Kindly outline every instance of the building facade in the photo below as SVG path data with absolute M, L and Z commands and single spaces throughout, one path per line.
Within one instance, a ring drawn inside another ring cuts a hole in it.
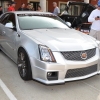
M 2 6 L 4 8 L 3 11 L 7 11 L 7 7 L 9 7 L 7 5 L 10 0 L 0 0 L 0 6 Z
M 68 1 L 82 1 L 93 4 L 94 5 L 96 5 L 98 0 L 13 0 L 12 1 L 15 1 L 17 3 L 16 6 L 16 10 L 19 8 L 22 3 L 28 4 L 26 3 L 31 3 L 31 5 L 35 8 L 33 9 L 37 10 L 37 6 L 40 4 L 42 8 L 43 11 L 46 11 L 53 12 L 53 7 L 52 3 L 55 2 L 57 2 L 58 6 L 59 7 L 61 11 L 65 8 L 65 4 L 66 5 Z M 3 7 L 5 12 L 7 9 L 7 3 L 8 5 L 9 1 L 11 1 L 11 0 L 0 0 L 0 3 Z
M 32 5 L 35 9 L 36 10 L 39 3 L 41 6 L 43 11 L 47 11 L 52 12 L 53 10 L 53 2 L 57 2 L 59 8 L 63 7 L 64 10 L 64 5 L 66 5 L 68 1 L 84 1 L 82 0 L 19 0 L 21 1 L 17 0 L 13 0 L 18 3 L 16 6 L 16 10 L 20 7 L 18 6 L 22 4 L 20 3 L 31 3 Z

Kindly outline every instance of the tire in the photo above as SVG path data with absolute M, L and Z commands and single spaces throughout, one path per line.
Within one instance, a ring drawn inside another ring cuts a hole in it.
M 23 80 L 27 81 L 32 79 L 32 74 L 31 67 L 28 55 L 27 54 L 24 49 L 20 49 L 18 53 L 18 59 L 17 66 L 18 64 L 18 69 L 20 76 Z

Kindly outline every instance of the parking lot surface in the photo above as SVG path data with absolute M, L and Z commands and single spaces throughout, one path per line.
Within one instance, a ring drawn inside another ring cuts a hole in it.
M 40 83 L 33 80 L 29 81 L 24 81 L 20 78 L 16 64 L 10 59 L 2 52 L 0 50 L 0 79 L 6 86 L 12 94 L 17 100 L 100 100 L 100 99 L 96 99 L 100 97 L 100 75 L 97 75 L 88 79 L 79 81 L 69 82 L 64 83 L 66 84 L 56 85 L 48 86 Z M 6 88 L 4 92 L 2 85 L 0 88 L 0 100 L 10 100 L 6 93 Z

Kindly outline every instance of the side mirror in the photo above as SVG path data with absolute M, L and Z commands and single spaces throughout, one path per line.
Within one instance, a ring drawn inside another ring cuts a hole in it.
M 71 23 L 70 22 L 66 22 L 66 26 L 67 24 L 70 28 L 71 27 Z
M 14 28 L 12 22 L 7 22 L 9 23 L 6 23 L 5 27 L 13 29 Z

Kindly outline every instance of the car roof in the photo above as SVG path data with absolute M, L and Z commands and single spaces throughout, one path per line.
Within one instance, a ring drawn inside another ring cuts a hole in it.
M 89 4 L 89 3 L 77 1 L 68 1 L 68 3 L 77 4 Z
M 38 14 L 36 15 L 41 14 L 53 14 L 49 12 L 45 12 L 33 11 L 10 11 L 12 12 L 5 12 L 8 13 L 21 14 Z

